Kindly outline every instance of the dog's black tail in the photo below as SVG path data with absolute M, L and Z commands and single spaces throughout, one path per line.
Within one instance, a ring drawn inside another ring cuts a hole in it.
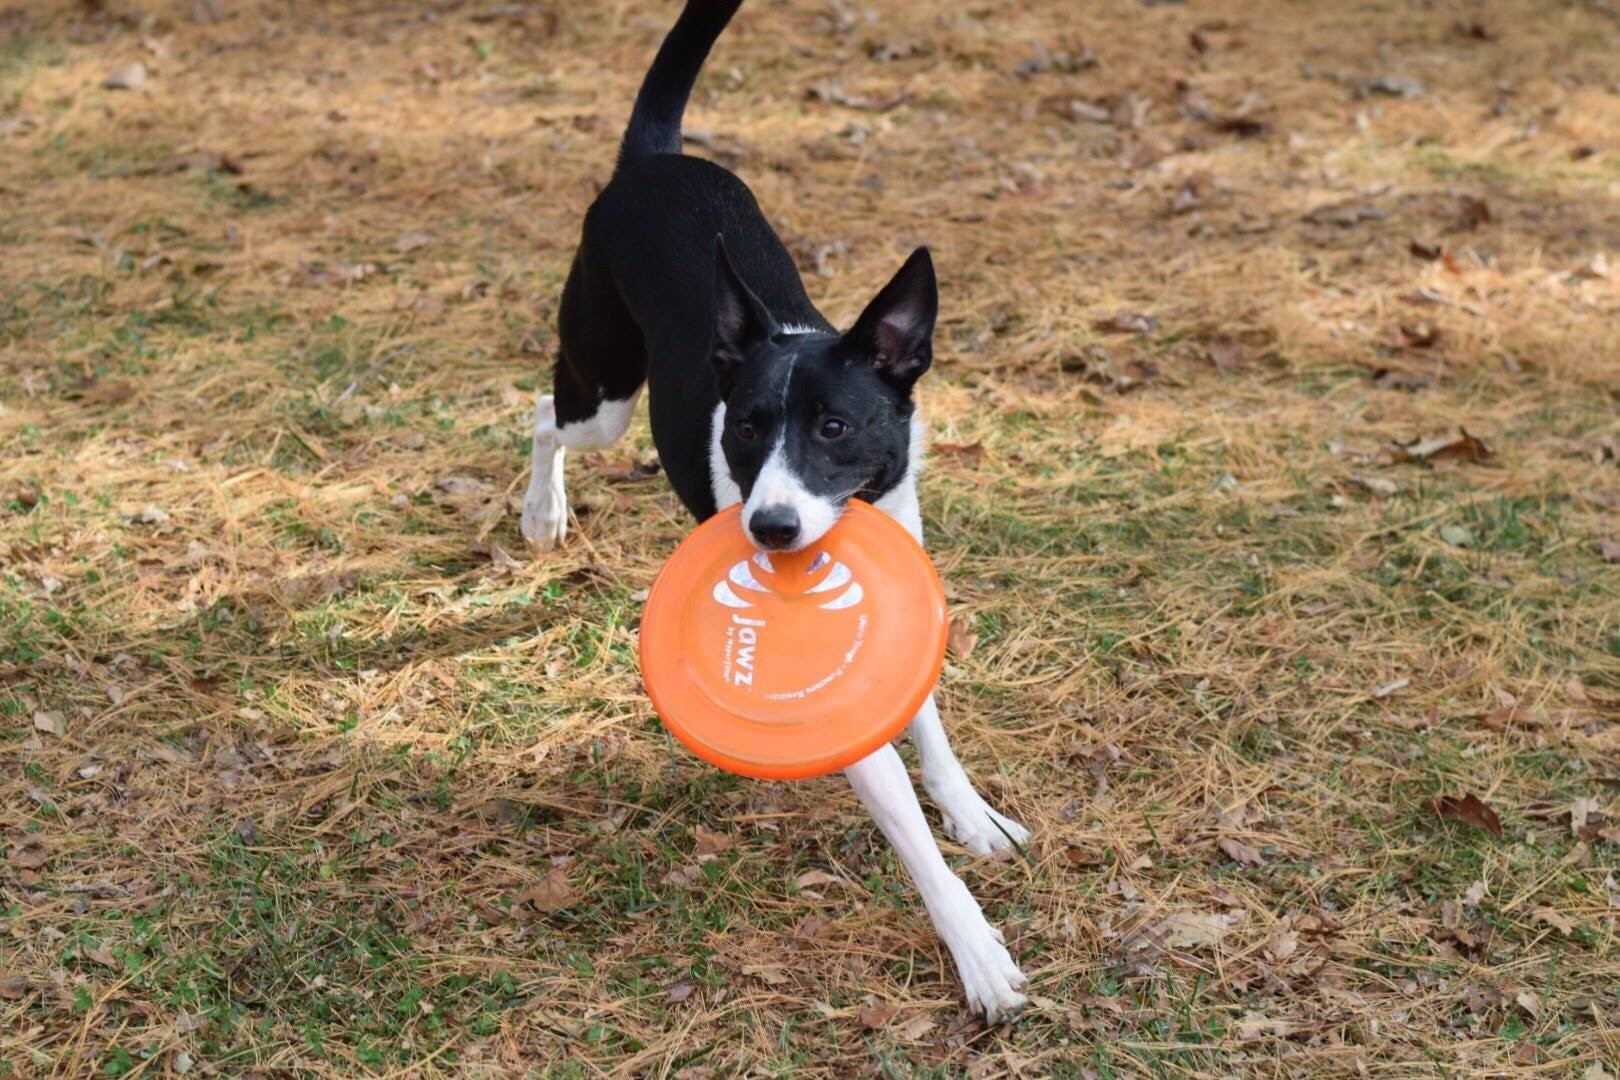
M 680 153 L 682 148 L 681 121 L 694 84 L 712 46 L 740 5 L 742 0 L 687 0 L 686 6 L 662 44 L 640 88 L 619 152 L 618 169 L 655 155 Z

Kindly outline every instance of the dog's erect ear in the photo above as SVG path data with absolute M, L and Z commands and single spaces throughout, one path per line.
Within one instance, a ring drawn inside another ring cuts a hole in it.
M 774 320 L 761 302 L 740 278 L 731 263 L 722 238 L 717 235 L 715 251 L 715 301 L 714 360 L 724 385 L 737 366 L 744 361 L 754 347 L 769 339 L 774 331 Z
M 844 340 L 869 359 L 878 374 L 893 384 L 907 390 L 930 366 L 932 356 L 931 341 L 938 310 L 937 282 L 931 258 L 927 247 L 918 247 L 893 278 L 870 302 Z

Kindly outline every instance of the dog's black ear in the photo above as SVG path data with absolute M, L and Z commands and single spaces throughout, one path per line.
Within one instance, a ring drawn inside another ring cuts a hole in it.
M 907 390 L 930 367 L 932 355 L 931 341 L 938 310 L 937 282 L 930 254 L 926 247 L 918 247 L 893 278 L 870 302 L 844 340 L 870 360 L 878 374 L 893 384 Z
M 713 357 L 724 387 L 735 370 L 747 357 L 752 349 L 770 338 L 774 330 L 774 321 L 764 306 L 737 274 L 728 256 L 722 237 L 717 236 L 715 251 L 715 324 Z

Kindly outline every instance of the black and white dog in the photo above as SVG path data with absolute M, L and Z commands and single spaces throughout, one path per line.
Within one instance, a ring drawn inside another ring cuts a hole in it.
M 547 549 L 564 538 L 568 512 L 563 469 L 565 452 L 605 449 L 625 432 L 644 381 L 648 385 L 651 428 L 663 467 L 684 505 L 700 520 L 741 500 L 744 526 L 763 550 L 795 550 L 813 543 L 833 525 L 851 496 L 871 501 L 922 540 L 916 485 L 924 431 L 911 399 L 914 382 L 929 368 L 938 291 L 928 250 L 918 248 L 845 334 L 835 330 L 808 299 L 793 261 L 742 181 L 715 163 L 682 155 L 681 118 L 702 63 L 741 0 L 688 0 L 640 88 L 611 180 L 590 208 L 559 310 L 559 353 L 552 395 L 540 396 L 535 415 L 531 474 L 521 528 L 529 543 Z M 901 858 L 961 974 L 970 1006 L 992 1023 L 1012 1015 L 1024 1004 L 1024 977 L 965 885 L 946 864 L 927 825 L 904 765 L 892 745 L 845 771 L 849 781 Z M 931 696 L 910 725 L 925 785 L 953 838 L 984 854 L 1024 841 L 1026 829 L 987 806 L 957 762 Z

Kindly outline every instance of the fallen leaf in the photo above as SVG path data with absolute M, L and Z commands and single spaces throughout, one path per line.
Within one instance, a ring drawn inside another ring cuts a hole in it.
M 797 875 L 794 880 L 795 888 L 802 890 L 827 885 L 842 884 L 842 879 L 828 872 L 818 869 L 814 869 Z
M 114 69 L 105 76 L 102 86 L 109 89 L 133 89 L 142 86 L 147 78 L 147 70 L 144 63 L 138 61 Z
M 1440 245 L 1431 243 L 1414 237 L 1409 241 L 1408 252 L 1415 257 L 1427 261 L 1433 261 L 1440 258 L 1443 250 Z
M 140 508 L 130 515 L 131 519 L 137 523 L 158 525 L 166 523 L 170 520 L 170 515 L 160 507 L 152 504 L 148 504 Z
M 123 966 L 118 959 L 106 945 L 99 945 L 95 948 L 84 950 L 83 955 L 92 961 L 104 967 L 116 970 Z
M 884 112 L 903 104 L 908 98 L 906 91 L 902 90 L 883 98 L 848 94 L 837 77 L 816 82 L 805 90 L 805 99 L 818 100 L 854 109 Z
M 41 710 L 33 713 L 32 722 L 34 729 L 59 737 L 67 735 L 67 728 L 62 718 L 56 713 Z
M 1574 931 L 1574 924 L 1562 913 L 1551 907 L 1541 906 L 1533 909 L 1531 913 L 1534 918 L 1552 927 L 1565 936 L 1571 935 Z
M 399 236 L 394 245 L 394 250 L 400 254 L 408 254 L 429 246 L 434 243 L 436 239 L 432 234 L 418 231 L 406 231 Z
M 1244 366 L 1247 360 L 1247 351 L 1241 343 L 1229 341 L 1222 341 L 1211 344 L 1208 348 L 1206 354 L 1209 361 L 1217 370 L 1227 372 L 1239 370 Z
M 916 1042 L 920 1040 L 937 1026 L 935 1021 L 927 1016 L 917 1016 L 889 1029 L 894 1037 L 903 1042 Z
M 1463 548 L 1472 547 L 1474 543 L 1473 535 L 1467 527 L 1456 524 L 1446 524 L 1441 527 L 1439 531 L 1441 538 L 1451 546 Z
M 1464 196 L 1460 202 L 1460 209 L 1461 223 L 1464 228 L 1473 229 L 1483 224 L 1488 224 L 1492 222 L 1493 216 L 1488 204 L 1485 199 L 1473 196 Z
M 980 638 L 972 629 L 973 623 L 971 617 L 959 614 L 952 617 L 949 624 L 947 638 L 947 646 L 952 655 L 965 661 L 971 656 Z
M 1614 1074 L 1608 1072 L 1602 1063 L 1594 1062 L 1583 1071 L 1582 1080 L 1615 1080 Z
M 1423 95 L 1425 88 L 1421 81 L 1412 76 L 1387 74 L 1363 80 L 1358 85 L 1358 89 L 1365 93 L 1379 94 L 1386 96 L 1398 97 L 1404 100 L 1413 100 Z
M 1440 817 L 1458 821 L 1489 833 L 1498 838 L 1503 837 L 1503 829 L 1498 815 L 1471 792 L 1460 796 L 1443 796 L 1435 800 L 1432 805 L 1433 809 Z
M 1349 479 L 1353 483 L 1373 494 L 1385 498 L 1392 497 L 1400 492 L 1398 486 L 1395 482 L 1385 478 L 1366 475 L 1352 475 Z
M 1258 848 L 1233 838 L 1223 837 L 1218 840 L 1218 848 L 1232 860 L 1241 864 L 1256 866 L 1263 865 L 1265 861 L 1264 857 Z
M 716 855 L 727 850 L 733 846 L 735 838 L 732 834 L 713 831 L 699 825 L 695 831 L 696 839 L 695 854 L 700 857 Z
M 1440 339 L 1440 330 L 1429 322 L 1399 324 L 1399 331 L 1404 345 L 1411 348 L 1424 349 L 1433 347 Z
M 1515 996 L 1514 1001 L 1533 1019 L 1539 1019 L 1542 1007 L 1542 1002 L 1539 996 L 1529 991 L 1523 991 Z
M 1094 329 L 1104 332 L 1117 333 L 1125 333 L 1149 336 L 1157 332 L 1160 323 L 1157 317 L 1148 314 L 1129 312 L 1119 312 L 1110 316 L 1097 320 L 1093 324 Z
M 1595 542 L 1596 549 L 1605 562 L 1610 563 L 1620 562 L 1620 539 L 1602 539 Z
M 1407 677 L 1402 677 L 1378 687 L 1371 692 L 1371 696 L 1375 699 L 1383 699 L 1410 685 L 1411 680 Z
M 528 903 L 541 911 L 554 911 L 571 906 L 581 900 L 581 894 L 569 881 L 565 867 L 553 867 L 540 882 L 517 895 L 515 903 Z
M 865 1006 L 858 1010 L 857 1017 L 863 1026 L 870 1029 L 882 1029 L 896 1014 L 899 1010 L 892 1006 Z
M 1488 888 L 1483 880 L 1475 880 L 1465 892 L 1463 898 L 1464 902 L 1471 906 L 1478 906 L 1486 894 Z
M 1279 929 L 1268 940 L 1265 946 L 1265 951 L 1270 958 L 1278 962 L 1284 961 L 1294 954 L 1298 946 L 1298 935 L 1291 931 Z
M 778 986 L 786 983 L 790 980 L 780 964 L 762 964 L 747 964 L 742 967 L 742 973 L 760 978 L 769 985 Z
M 1164 946 L 1171 948 L 1194 948 L 1217 945 L 1232 927 L 1232 917 L 1226 914 L 1183 912 L 1176 912 L 1160 921 L 1152 930 L 1156 936 L 1162 935 Z
M 690 981 L 682 981 L 671 987 L 667 993 L 666 1000 L 671 1003 L 678 1003 L 684 1001 L 692 995 L 696 988 L 694 983 Z
M 29 979 L 20 975 L 0 974 L 0 998 L 11 1000 L 19 1000 L 27 996 L 32 991 L 33 986 Z
M 952 459 L 970 465 L 975 465 L 983 459 L 985 452 L 982 443 L 976 442 L 969 444 L 940 442 L 932 444 L 929 449 L 938 456 Z
M 1394 451 L 1398 461 L 1413 461 L 1463 460 L 1473 462 L 1483 462 L 1491 456 L 1491 451 L 1481 440 L 1467 432 L 1465 428 L 1459 428 L 1459 435 L 1455 437 L 1440 437 L 1425 439 L 1418 439 L 1406 444 L 1397 444 Z

